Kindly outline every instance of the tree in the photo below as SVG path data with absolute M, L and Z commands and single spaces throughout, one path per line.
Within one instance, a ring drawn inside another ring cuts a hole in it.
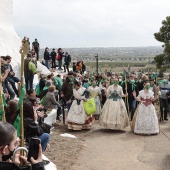
M 154 57 L 154 59 L 156 63 L 157 68 L 159 68 L 161 72 L 164 71 L 166 71 L 169 67 L 170 69 L 170 16 L 167 16 L 165 20 L 162 21 L 162 26 L 159 31 L 160 32 L 154 33 L 155 40 L 156 39 L 158 41 L 163 43 L 162 47 L 164 48 L 163 54 L 160 54 Z

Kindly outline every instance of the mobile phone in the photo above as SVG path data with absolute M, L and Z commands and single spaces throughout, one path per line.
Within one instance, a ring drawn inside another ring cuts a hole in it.
M 36 138 L 32 137 L 29 144 L 29 148 L 27 160 L 30 162 L 31 161 L 30 159 L 32 156 L 35 160 L 38 159 L 39 147 L 39 145 L 41 142 L 39 138 Z

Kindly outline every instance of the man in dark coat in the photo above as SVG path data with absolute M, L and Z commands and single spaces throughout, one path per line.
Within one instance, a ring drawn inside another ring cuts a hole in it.
M 70 71 L 67 76 L 66 80 L 63 84 L 61 88 L 60 95 L 62 99 L 63 97 L 63 100 L 65 100 L 67 107 L 68 111 L 70 109 L 72 102 L 71 100 L 73 96 L 73 83 L 74 81 L 73 72 Z
M 71 56 L 67 53 L 69 52 L 66 52 L 64 58 L 64 72 L 66 72 L 66 68 L 68 73 L 69 71 L 69 65 L 71 61 Z
M 133 95 L 133 91 L 136 91 L 137 96 L 139 94 L 139 90 L 138 86 L 135 81 L 134 78 L 134 76 L 132 75 L 129 76 L 129 81 L 127 83 L 128 100 L 129 105 L 129 109 L 131 113 L 131 120 L 133 119 L 134 113 L 136 109 L 136 101 Z
M 36 54 L 37 54 L 37 62 L 39 59 L 39 54 L 40 46 L 37 39 L 35 39 L 35 40 L 32 44 L 32 48 L 34 49 Z
M 55 69 L 56 67 L 56 54 L 57 56 L 55 49 L 54 47 L 50 55 L 52 60 L 52 69 Z

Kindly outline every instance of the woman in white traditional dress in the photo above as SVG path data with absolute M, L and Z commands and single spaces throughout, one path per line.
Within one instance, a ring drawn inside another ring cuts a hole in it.
M 70 110 L 69 110 L 67 119 L 68 123 L 68 129 L 76 130 L 89 129 L 91 127 L 94 120 L 94 116 L 91 114 L 92 115 L 87 115 L 85 112 L 83 105 L 83 102 L 87 100 L 89 93 L 85 88 L 80 85 L 80 82 L 76 81 L 74 83 L 73 96 L 73 101 Z
M 129 121 L 127 112 L 125 104 L 122 98 L 122 97 L 126 97 L 128 94 L 123 95 L 122 87 L 118 85 L 118 79 L 116 78 L 113 79 L 113 84 L 107 88 L 107 97 L 108 97 L 102 109 L 102 112 L 99 120 L 99 124 L 103 127 L 107 128 L 108 129 L 116 129 L 120 130 L 125 128 L 129 125 Z
M 136 93 L 134 91 L 133 94 L 135 99 L 140 102 L 136 110 L 135 115 L 132 122 L 132 131 L 137 134 L 157 134 L 159 133 L 159 129 L 158 120 L 156 112 L 155 107 L 152 103 L 152 101 L 154 101 L 158 98 L 155 96 L 154 98 L 154 92 L 150 90 L 150 84 L 149 82 L 144 85 L 144 90 L 141 90 L 139 93 L 138 97 L 136 97 Z
M 92 85 L 88 87 L 88 92 L 89 90 L 90 96 L 92 99 L 93 97 L 95 101 L 96 111 L 94 114 L 95 118 L 98 120 L 101 113 L 101 102 L 100 104 L 101 98 L 101 92 L 100 88 L 96 85 L 96 81 L 94 79 L 92 82 Z

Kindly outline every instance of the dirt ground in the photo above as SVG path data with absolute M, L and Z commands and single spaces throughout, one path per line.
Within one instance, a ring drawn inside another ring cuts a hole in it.
M 58 123 L 54 128 L 52 131 L 50 145 L 50 150 L 45 152 L 45 155 L 57 166 L 57 170 L 70 170 L 70 166 L 71 168 L 75 163 L 78 158 L 80 153 L 84 146 L 86 138 L 88 135 L 88 134 L 92 132 L 93 131 L 86 130 L 78 132 L 71 131 L 67 129 L 67 126 L 62 124 L 63 123 Z M 63 137 L 59 135 L 64 133 L 68 133 L 76 136 L 78 138 L 73 138 Z
M 158 135 L 143 136 L 134 134 L 130 131 L 130 127 L 125 128 L 125 129 L 120 131 L 103 129 L 98 124 L 98 120 L 95 120 L 95 122 L 90 130 L 74 131 L 67 130 L 67 127 L 60 123 L 52 130 L 51 139 L 50 143 L 51 147 L 50 151 L 46 151 L 45 154 L 51 161 L 57 165 L 57 170 L 135 170 L 145 170 L 143 169 L 152 170 L 170 170 L 170 126 L 170 122 L 164 122 L 160 123 L 160 127 L 161 131 Z M 64 133 L 68 133 L 76 136 L 78 138 L 67 138 L 59 135 Z

